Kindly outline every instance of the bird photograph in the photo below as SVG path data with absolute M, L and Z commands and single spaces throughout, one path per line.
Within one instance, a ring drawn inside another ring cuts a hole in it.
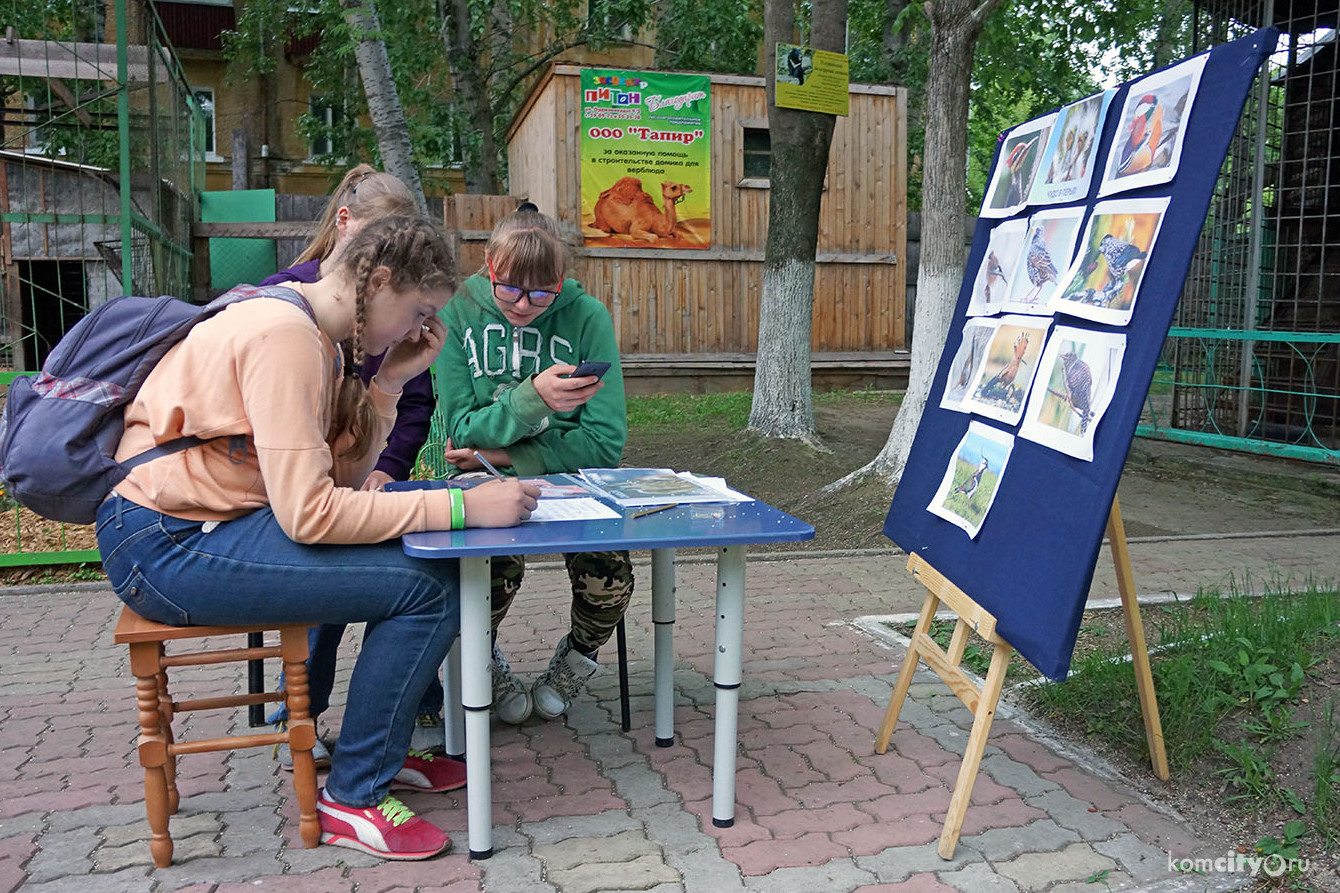
M 1035 226 L 1031 232 L 1027 252 L 1025 256 L 1025 272 L 1032 287 L 1020 300 L 1025 304 L 1034 304 L 1038 302 L 1043 287 L 1049 283 L 1054 285 L 1058 280 L 1058 271 L 1045 238 L 1042 226 Z
M 1050 300 L 1052 309 L 1069 310 L 1057 305 L 1058 300 L 1087 310 L 1079 314 L 1100 321 L 1124 324 L 1133 310 L 1147 264 L 1167 203 L 1166 198 L 1111 201 L 1098 207 L 1090 221 L 1081 256 L 1063 279 L 1060 292 Z
M 1030 343 L 1029 332 L 1020 330 L 1011 347 L 1009 358 L 987 377 L 974 393 L 975 399 L 998 404 L 1008 409 L 1015 409 L 1022 405 L 1023 396 L 1022 389 L 1016 386 L 1016 381 L 1020 378 L 1021 368 L 1027 364 L 1025 359 Z M 1000 341 L 1000 332 L 998 332 L 996 341 Z
M 976 536 L 995 499 L 1013 448 L 1014 439 L 1011 435 L 975 421 L 969 424 L 968 429 L 947 463 L 934 499 L 927 507 L 929 511 L 959 526 L 971 536 Z
M 1067 341 L 1062 344 L 1060 353 L 1049 380 L 1048 397 L 1054 399 L 1053 408 L 1045 422 L 1068 433 L 1084 436 L 1093 417 L 1093 375 L 1090 365 L 1079 357 L 1086 345 Z
M 991 232 L 985 255 L 981 259 L 974 283 L 968 315 L 981 315 L 999 312 L 1012 293 L 1017 290 L 1014 282 L 1022 275 L 1020 270 L 1027 232 L 1028 219 L 1015 219 L 1000 222 Z
M 961 402 L 966 395 L 986 352 L 987 346 L 994 331 L 994 325 L 990 323 L 982 323 L 970 320 L 964 327 L 962 339 L 949 368 L 949 375 L 940 405 L 945 408 L 958 409 Z
M 1051 131 L 1050 120 L 1041 120 L 1022 124 L 1007 133 L 992 174 L 990 186 L 985 194 L 982 212 L 984 216 L 1002 216 L 1021 206 L 1027 201 Z
M 1195 98 L 1205 63 L 1204 56 L 1194 58 L 1145 78 L 1133 84 L 1126 98 L 1106 161 L 1100 195 L 1106 195 L 1142 186 L 1170 181 L 1176 174 L 1186 122 Z

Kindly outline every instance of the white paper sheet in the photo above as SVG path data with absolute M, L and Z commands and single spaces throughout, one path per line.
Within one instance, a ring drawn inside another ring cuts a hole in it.
M 550 499 L 540 500 L 536 509 L 526 523 L 535 522 L 578 520 L 621 519 L 621 514 L 593 498 L 580 498 Z

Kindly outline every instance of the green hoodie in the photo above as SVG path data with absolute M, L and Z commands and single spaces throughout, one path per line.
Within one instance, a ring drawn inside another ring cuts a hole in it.
M 489 277 L 478 274 L 469 277 L 438 315 L 448 328 L 447 342 L 433 366 L 439 404 L 453 447 L 507 448 L 517 475 L 571 472 L 583 467 L 618 467 L 627 437 L 625 393 L 612 319 L 602 302 L 586 293 L 578 281 L 566 279 L 555 302 L 528 326 L 514 327 L 496 306 Z M 553 413 L 536 391 L 531 377 L 549 366 L 579 363 L 586 360 L 611 362 L 602 387 L 589 402 L 568 413 Z

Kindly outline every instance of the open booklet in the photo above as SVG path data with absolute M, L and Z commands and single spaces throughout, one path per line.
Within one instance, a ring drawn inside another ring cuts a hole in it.
M 667 468 L 586 468 L 579 471 L 582 481 L 593 490 L 618 505 L 626 507 L 659 505 L 668 503 L 735 502 L 752 501 L 752 498 L 729 488 L 721 478 L 700 477 L 688 472 L 676 472 Z

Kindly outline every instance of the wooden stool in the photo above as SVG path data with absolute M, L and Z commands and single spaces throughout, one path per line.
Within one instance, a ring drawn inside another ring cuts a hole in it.
M 168 828 L 169 816 L 177 812 L 179 797 L 175 782 L 177 755 L 289 744 L 294 762 L 293 780 L 300 811 L 300 834 L 305 846 L 312 849 L 320 843 L 315 769 L 311 753 L 316 738 L 314 721 L 308 714 L 309 704 L 307 670 L 308 624 L 173 627 L 149 621 L 126 606 L 114 632 L 114 642 L 129 645 L 131 673 L 136 677 L 136 696 L 140 729 L 138 755 L 145 772 L 146 811 L 152 834 L 150 846 L 155 864 L 163 868 L 171 864 L 173 847 Z M 282 657 L 286 680 L 286 690 L 174 702 L 169 691 L 167 668 L 245 661 L 268 657 Z M 289 716 L 287 731 L 180 742 L 175 741 L 171 725 L 176 713 L 241 706 L 286 700 Z M 261 633 L 269 629 L 280 632 L 280 646 L 207 650 L 168 655 L 165 648 L 166 641 Z

